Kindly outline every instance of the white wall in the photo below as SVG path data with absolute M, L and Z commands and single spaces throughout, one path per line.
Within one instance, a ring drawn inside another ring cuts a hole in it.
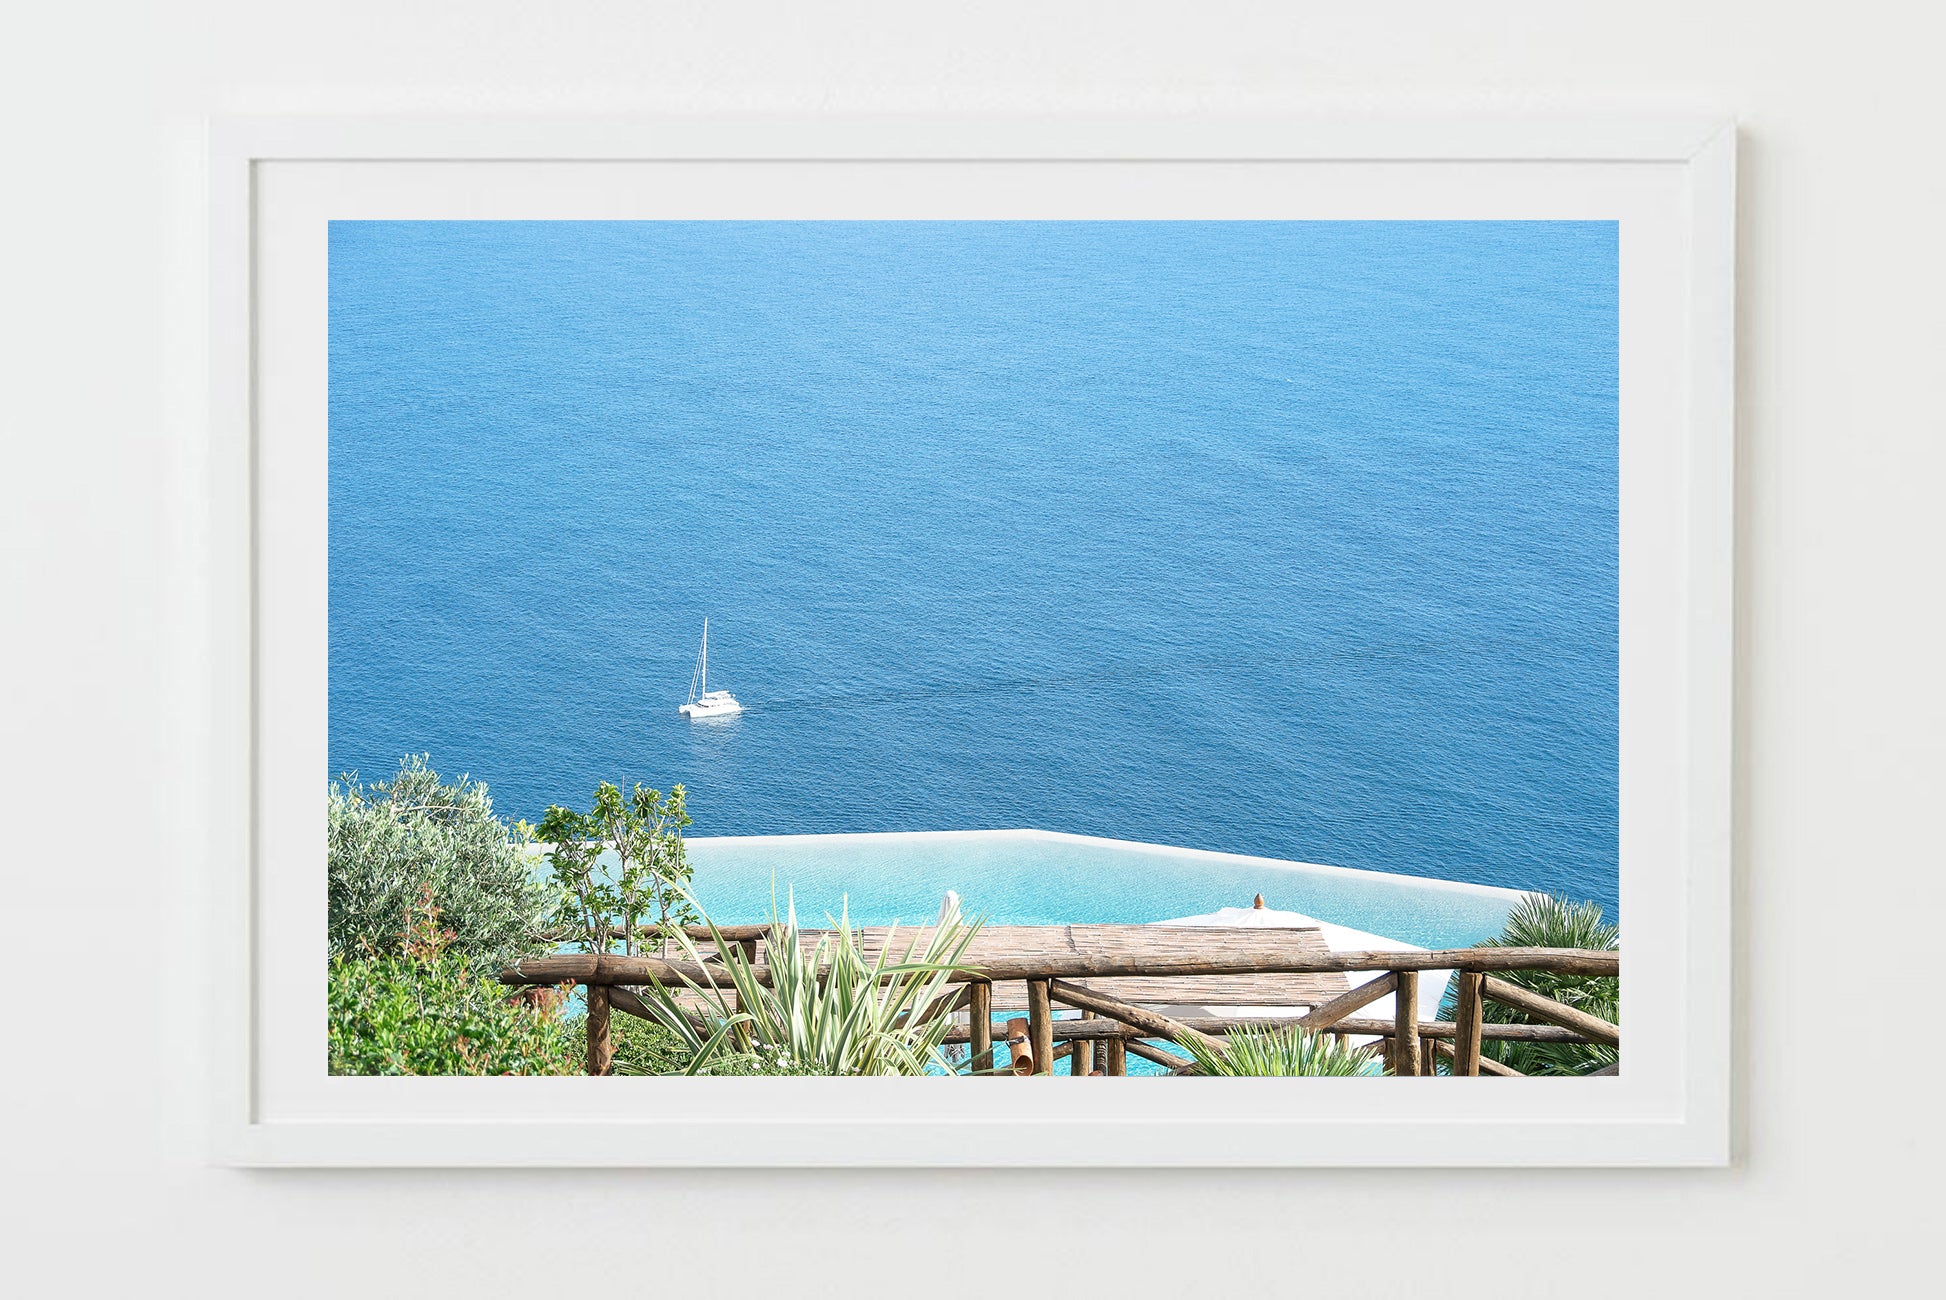
M 783 1268 L 807 1267 L 805 1294 L 883 1295 L 889 1275 L 926 1267 L 940 1291 L 968 1295 L 999 1280 L 963 1261 L 976 1244 L 1004 1243 L 1037 1285 L 1094 1294 L 1072 1251 L 1128 1285 L 1195 1295 L 1242 1286 L 1278 1295 L 1339 1283 L 1458 1296 L 1848 1293 L 1937 1261 L 1933 1162 L 1941 1157 L 1942 1028 L 1928 959 L 1913 945 L 1838 954 L 1846 916 L 1884 916 L 1893 933 L 1937 942 L 1945 857 L 1933 832 L 1946 783 L 1940 496 L 1946 473 L 1939 11 L 1925 5 L 1633 0 L 1628 3 L 882 4 L 477 1 L 280 4 L 14 4 L 0 26 L 0 438 L 4 438 L 0 779 L 12 842 L 0 941 L 17 1011 L 6 1033 L 0 1269 L 17 1295 L 197 1289 L 204 1294 L 503 1294 L 595 1285 L 592 1261 L 645 1260 L 644 1294 L 729 1280 L 769 1288 Z M 1741 516 L 1739 1165 L 1717 1173 L 251 1174 L 202 1162 L 197 773 L 179 765 L 197 743 L 202 312 L 197 119 L 211 110 L 1112 105 L 1703 109 L 1743 119 Z M 1893 1007 L 1935 1013 L 1924 1034 L 1901 1039 Z M 92 923 L 109 913 L 158 924 L 109 934 Z

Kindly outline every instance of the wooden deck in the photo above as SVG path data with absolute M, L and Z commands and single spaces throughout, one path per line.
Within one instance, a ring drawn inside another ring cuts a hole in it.
M 990 926 L 979 931 L 961 961 L 974 968 L 998 959 L 1034 959 L 1082 954 L 1141 960 L 1200 954 L 1233 945 L 1253 952 L 1322 956 L 1330 952 L 1318 929 L 1175 927 L 1148 925 L 1055 925 L 1051 926 Z M 1342 972 L 1154 977 L 1099 977 L 1071 982 L 1107 997 L 1144 1006 L 1316 1008 L 1348 990 L 1349 982 Z M 992 1001 L 994 1011 L 1025 1011 L 1027 1002 L 1024 982 L 997 982 Z M 886 928 L 861 929 L 861 944 L 868 960 L 875 958 L 885 943 Z M 910 942 L 923 952 L 930 928 L 901 928 L 894 939 L 901 954 Z M 801 930 L 798 941 L 807 951 L 830 932 Z M 675 957 L 680 953 L 666 946 L 660 955 Z M 697 945 L 706 955 L 711 949 L 706 941 Z

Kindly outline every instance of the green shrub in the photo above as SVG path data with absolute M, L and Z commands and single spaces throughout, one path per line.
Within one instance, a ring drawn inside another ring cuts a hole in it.
M 560 896 L 567 937 L 584 951 L 607 952 L 618 942 L 623 955 L 635 954 L 639 922 L 665 927 L 694 923 L 699 918 L 685 891 L 692 875 L 681 832 L 690 824 L 684 787 L 678 783 L 667 796 L 637 782 L 630 797 L 612 782 L 599 783 L 589 813 L 551 804 L 532 834 L 547 844 L 547 861 Z
M 448 947 L 452 932 L 439 930 L 439 911 L 423 891 L 398 955 L 364 958 L 332 957 L 329 967 L 328 1064 L 333 1075 L 435 1075 L 569 1074 L 581 1071 L 586 1045 L 578 1023 L 560 1015 L 565 990 L 541 989 L 512 993 L 471 958 Z
M 361 786 L 354 775 L 329 785 L 329 948 L 333 957 L 399 956 L 408 915 L 423 891 L 428 890 L 452 936 L 452 951 L 487 963 L 531 948 L 556 924 L 558 892 L 493 812 L 486 786 L 463 777 L 455 784 L 443 783 L 423 755 L 406 757 L 391 783 Z
M 1619 927 L 1604 922 L 1600 905 L 1541 894 L 1529 894 L 1513 909 L 1501 935 L 1474 946 L 1568 948 L 1614 951 L 1619 948 Z M 1482 1054 L 1529 1075 L 1557 1076 L 1587 1074 L 1617 1061 L 1617 1050 L 1606 1045 L 1579 1043 L 1533 1043 L 1488 1039 L 1482 1045 Z M 1496 977 L 1613 1023 L 1619 1023 L 1619 977 L 1574 975 L 1534 971 L 1503 972 Z M 1524 1012 L 1488 999 L 1483 1001 L 1483 1020 L 1490 1023 L 1543 1024 Z M 1457 1006 L 1455 990 L 1449 989 L 1439 1017 L 1454 1020 Z
M 610 1018 L 614 1070 L 617 1075 L 687 1075 L 693 1055 L 682 1039 L 662 1025 L 617 1011 Z M 706 1064 L 692 1073 L 711 1076 L 765 1076 L 815 1074 L 821 1071 L 795 1067 L 790 1063 L 757 1055 L 719 1052 Z M 573 1040 L 576 1069 L 582 1068 L 585 1054 L 585 1016 L 578 1011 L 563 1022 Z
M 1219 1051 L 1194 1038 L 1179 1043 L 1195 1058 L 1194 1074 L 1227 1077 L 1314 1077 L 1375 1075 L 1382 1072 L 1370 1049 L 1348 1047 L 1331 1034 L 1312 1034 L 1296 1026 L 1248 1026 L 1230 1031 Z
M 642 1075 L 669 1075 L 685 1073 L 689 1062 L 689 1054 L 681 1039 L 663 1026 L 632 1015 L 617 1012 L 611 1015 L 610 1031 L 614 1054 L 614 1067 L 617 1074 Z M 570 1023 L 580 1045 L 585 1045 L 585 1020 L 577 1015 Z

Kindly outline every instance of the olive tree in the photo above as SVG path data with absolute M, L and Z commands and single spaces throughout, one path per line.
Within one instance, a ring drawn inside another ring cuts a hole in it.
M 427 754 L 405 757 L 391 782 L 364 786 L 353 773 L 329 785 L 329 944 L 333 957 L 397 956 L 403 952 L 412 911 L 428 894 L 450 936 L 452 952 L 491 961 L 532 948 L 558 925 L 558 892 L 543 879 L 525 845 L 494 814 L 486 786 L 465 777 L 447 784 L 431 768 Z

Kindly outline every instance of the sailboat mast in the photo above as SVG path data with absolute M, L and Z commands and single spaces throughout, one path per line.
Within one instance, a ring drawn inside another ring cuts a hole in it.
M 707 680 L 708 656 L 708 619 L 705 617 L 699 651 L 692 673 L 691 684 L 691 698 L 679 710 L 683 715 L 695 719 L 727 717 L 743 712 L 743 706 L 727 691 L 709 692 Z

